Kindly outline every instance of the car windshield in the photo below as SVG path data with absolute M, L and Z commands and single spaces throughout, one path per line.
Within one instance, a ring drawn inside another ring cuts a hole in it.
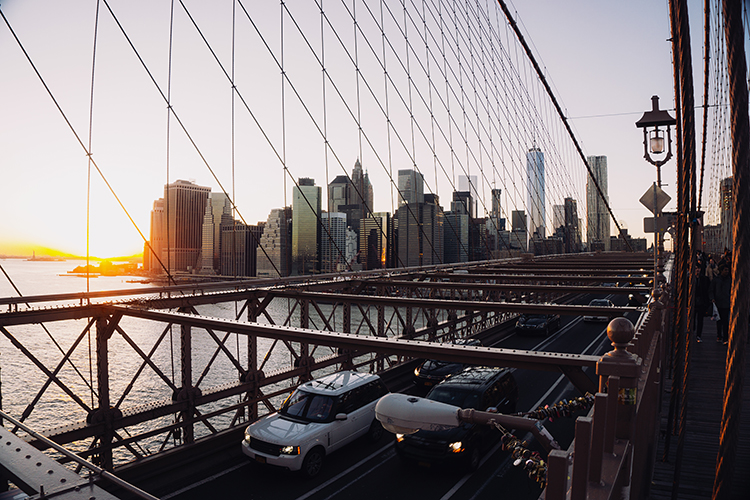
M 330 419 L 334 401 L 333 397 L 310 393 L 299 388 L 291 395 L 287 399 L 280 410 L 281 415 L 312 422 L 324 422 Z
M 422 368 L 427 371 L 434 370 L 438 369 L 445 366 L 449 364 L 450 363 L 446 361 L 434 360 L 428 360 L 426 361 L 425 361 Z
M 461 408 L 475 408 L 476 410 L 479 400 L 479 394 L 449 386 L 435 386 L 426 397 L 428 399 L 460 407 Z
M 544 321 L 547 319 L 547 315 L 539 314 L 536 314 L 532 315 L 524 315 L 522 318 L 523 321 Z

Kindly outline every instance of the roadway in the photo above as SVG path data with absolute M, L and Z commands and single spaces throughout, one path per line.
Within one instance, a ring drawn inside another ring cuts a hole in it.
M 179 485 L 169 493 L 160 495 L 162 499 L 189 500 L 210 498 L 296 500 L 350 499 L 429 498 L 447 500 L 497 498 L 500 491 L 504 497 L 518 499 L 538 498 L 543 488 L 527 476 L 521 467 L 514 467 L 508 453 L 501 450 L 499 442 L 484 456 L 478 470 L 470 474 L 448 467 L 428 467 L 404 464 L 395 454 L 392 434 L 386 432 L 378 443 L 370 443 L 362 439 L 327 457 L 322 472 L 313 480 L 304 480 L 295 473 L 253 463 L 243 455 L 222 464 L 221 468 L 205 469 L 209 477 L 193 476 L 195 481 Z M 598 355 L 611 349 L 606 333 L 606 323 L 586 323 L 579 317 L 563 316 L 560 330 L 547 338 L 509 335 L 493 347 Z M 564 377 L 555 373 L 516 369 L 515 375 L 519 388 L 518 410 L 528 411 L 580 395 Z M 565 449 L 573 440 L 574 417 L 545 422 L 545 426 Z M 627 299 L 621 295 L 609 296 L 586 294 L 572 303 L 586 305 L 591 298 L 608 297 L 617 305 L 626 305 Z M 635 323 L 637 319 L 635 313 L 629 313 L 628 318 Z M 415 393 L 415 389 L 407 384 L 407 392 Z M 540 449 L 532 442 L 529 448 Z

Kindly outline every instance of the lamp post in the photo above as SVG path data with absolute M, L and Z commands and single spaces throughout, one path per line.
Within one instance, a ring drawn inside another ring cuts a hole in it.
M 653 110 L 644 112 L 643 116 L 635 123 L 636 127 L 643 129 L 644 158 L 657 168 L 657 179 L 653 186 L 654 210 L 654 294 L 658 286 L 658 277 L 662 265 L 660 259 L 663 249 L 660 229 L 661 215 L 661 209 L 657 200 L 657 194 L 661 189 L 661 166 L 669 160 L 672 156 L 671 126 L 676 125 L 676 120 L 665 110 L 659 110 L 659 97 L 655 95 L 651 97 Z M 667 140 L 667 147 L 665 152 L 665 135 Z
M 517 416 L 508 415 L 471 409 L 462 409 L 452 405 L 399 393 L 391 393 L 382 397 L 375 406 L 375 417 L 383 426 L 387 430 L 394 433 L 411 434 L 421 430 L 428 430 L 435 431 L 459 426 L 463 423 L 474 423 L 480 425 L 492 425 L 496 424 L 509 428 L 528 431 L 532 433 L 546 450 L 560 449 L 559 445 L 538 420 Z

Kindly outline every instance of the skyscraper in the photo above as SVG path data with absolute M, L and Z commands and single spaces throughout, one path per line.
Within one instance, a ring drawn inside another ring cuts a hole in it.
M 320 260 L 321 226 L 319 222 L 321 213 L 321 188 L 314 185 L 314 179 L 308 178 L 300 178 L 297 185 L 293 189 L 292 226 L 292 275 L 299 275 L 311 274 L 320 271 Z
M 538 147 L 533 147 L 528 152 L 526 156 L 527 164 L 527 209 L 529 213 L 529 236 L 533 237 L 535 233 L 541 238 L 545 238 L 545 222 L 546 218 L 545 201 L 545 175 L 544 154 Z
M 552 221 L 553 219 L 552 228 L 552 234 L 560 227 L 564 227 L 565 223 L 565 205 L 552 205 Z
M 722 247 L 721 252 L 725 248 L 731 250 L 733 245 L 733 238 L 732 233 L 733 229 L 733 177 L 728 177 L 721 180 L 720 184 L 721 222 L 721 230 L 720 243 Z
M 602 249 L 606 251 L 610 250 L 610 217 L 604 201 L 608 201 L 607 156 L 588 156 L 587 161 L 594 177 L 589 176 L 587 182 L 587 205 L 586 209 L 588 222 L 587 227 L 587 239 L 590 250 L 598 249 Z M 599 194 L 595 186 L 594 178 L 604 196 L 603 200 Z
M 510 245 L 512 249 L 527 251 L 528 247 L 527 218 L 525 211 L 512 211 L 511 215 L 512 229 L 510 239 Z
M 328 211 L 344 213 L 347 218 L 347 225 L 354 230 L 358 241 L 360 222 L 371 214 L 373 209 L 373 189 L 367 172 L 363 172 L 361 162 L 357 158 L 350 178 L 345 175 L 337 176 L 328 186 Z
M 292 216 L 291 206 L 283 209 L 275 209 L 271 210 L 261 236 L 257 257 L 256 273 L 258 277 L 268 277 L 273 278 L 289 276 L 291 265 L 291 244 L 290 223 Z
M 202 233 L 201 274 L 215 274 L 220 272 L 221 254 L 221 224 L 232 224 L 231 209 L 231 203 L 227 195 L 223 193 L 211 193 L 206 205 L 204 216 Z
M 256 226 L 247 225 L 236 221 L 232 221 L 231 216 L 229 221 L 220 225 L 221 251 L 221 274 L 227 276 L 253 277 L 257 275 L 257 256 L 259 243 L 264 227 L 265 221 Z
M 360 239 L 361 243 L 360 258 L 360 262 L 363 263 L 365 269 L 378 269 L 392 266 L 390 255 L 390 250 L 393 243 L 393 225 L 391 214 L 387 212 L 377 212 L 362 220 Z
M 479 198 L 477 179 L 477 175 L 458 175 L 458 187 L 457 191 L 470 193 L 471 204 L 467 207 L 469 216 L 472 218 L 477 218 L 477 202 Z
M 400 207 L 397 212 L 398 244 L 398 261 L 396 265 L 400 267 L 422 266 L 442 263 L 444 257 L 443 236 L 443 219 L 444 215 L 437 195 L 429 194 L 423 196 L 424 203 L 407 203 Z
M 328 213 L 321 213 L 321 221 L 322 225 L 321 236 L 321 250 L 322 272 L 334 272 L 340 270 L 345 270 L 347 262 L 346 255 L 346 239 L 347 219 L 346 214 L 338 212 Z
M 575 199 L 569 197 L 564 199 L 564 237 L 565 253 L 577 253 L 581 251 L 581 235 L 579 223 L 579 219 L 577 209 L 577 203 Z
M 170 271 L 191 271 L 200 267 L 199 257 L 201 253 L 203 242 L 203 221 L 206 209 L 206 203 L 211 191 L 209 187 L 198 186 L 192 181 L 179 180 L 164 186 L 164 198 L 155 203 L 155 209 L 151 216 L 155 218 L 162 212 L 161 221 L 152 220 L 152 232 L 155 243 L 161 241 L 160 258 L 165 267 L 169 267 Z M 157 204 L 163 204 L 163 212 L 156 210 Z
M 398 170 L 398 197 L 399 201 L 398 206 L 400 207 L 408 203 L 413 204 L 420 203 L 424 203 L 424 182 L 422 174 L 413 169 Z
M 165 219 L 164 212 L 165 206 L 163 197 L 153 202 L 153 208 L 151 212 L 149 244 L 145 246 L 144 253 L 144 269 L 151 273 L 163 273 L 165 269 L 161 266 L 166 266 L 166 262 L 160 262 L 164 252 L 166 243 L 166 231 L 164 227 Z
M 468 192 L 454 192 L 451 204 L 451 211 L 445 214 L 444 233 L 444 263 L 469 262 L 469 216 L 467 208 L 467 202 L 470 203 L 471 198 Z

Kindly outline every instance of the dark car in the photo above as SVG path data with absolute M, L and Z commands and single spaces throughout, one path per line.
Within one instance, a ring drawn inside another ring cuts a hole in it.
M 421 430 L 413 434 L 396 434 L 396 452 L 402 460 L 422 465 L 441 464 L 455 464 L 472 470 L 478 467 L 482 453 L 491 447 L 500 437 L 500 432 L 489 426 L 464 423 L 457 427 L 439 431 L 431 431 Z M 510 370 L 506 368 L 468 367 L 461 372 L 453 375 L 431 389 L 425 398 L 463 408 L 471 408 L 482 411 L 495 409 L 502 413 L 515 413 L 518 396 L 518 390 L 516 382 Z
M 462 363 L 438 360 L 426 360 L 414 370 L 414 384 L 425 387 L 431 387 L 439 383 L 447 377 L 460 372 L 467 366 Z M 454 340 L 450 343 L 458 345 L 480 346 L 483 344 L 477 339 L 466 338 Z
M 610 320 L 610 315 L 606 315 L 605 313 L 595 314 L 591 313 L 583 316 L 583 321 L 597 321 L 606 322 Z M 605 308 L 606 307 L 614 307 L 614 304 L 610 300 L 606 299 L 592 299 L 588 305 L 593 306 Z
M 553 332 L 557 331 L 560 327 L 560 315 L 536 314 L 524 314 L 519 317 L 515 326 L 516 333 L 525 334 L 542 334 L 546 336 Z

